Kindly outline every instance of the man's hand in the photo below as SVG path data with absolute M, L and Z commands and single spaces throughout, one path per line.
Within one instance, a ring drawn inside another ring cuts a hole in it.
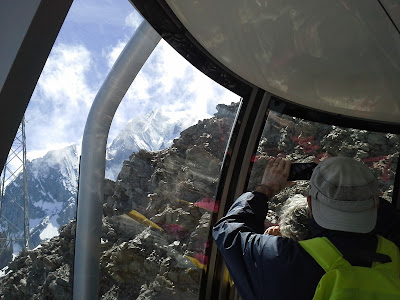
M 280 226 L 278 225 L 274 226 L 271 226 L 266 229 L 264 233 L 267 234 L 273 235 L 276 236 L 282 236 L 282 234 L 280 232 Z
M 287 179 L 289 174 L 291 163 L 289 160 L 280 158 L 269 158 L 261 183 L 256 189 L 255 191 L 263 193 L 270 199 L 271 198 L 278 193 L 283 189 L 292 183 L 287 181 Z

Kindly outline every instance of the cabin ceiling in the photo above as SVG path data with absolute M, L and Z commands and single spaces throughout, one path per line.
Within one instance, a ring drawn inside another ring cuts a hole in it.
M 204 49 L 223 65 L 245 81 L 292 102 L 328 112 L 359 118 L 400 124 L 400 36 L 399 32 L 400 14 L 400 5 L 398 1 L 390 0 L 354 0 L 350 1 L 314 0 L 299 1 L 295 0 L 264 1 L 260 0 L 165 0 L 169 7 L 186 29 Z

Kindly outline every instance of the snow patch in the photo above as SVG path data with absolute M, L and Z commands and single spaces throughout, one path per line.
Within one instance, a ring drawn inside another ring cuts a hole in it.
M 39 236 L 41 240 L 45 240 L 50 239 L 54 237 L 59 235 L 58 228 L 60 227 L 58 223 L 52 218 L 51 222 L 50 220 L 49 222 L 45 228 L 40 234 Z
M 5 267 L 4 268 L 0 270 L 0 277 L 3 277 L 7 275 L 13 271 L 8 269 L 10 268 L 7 266 Z
M 133 152 L 137 152 L 141 149 L 149 151 L 157 151 L 169 147 L 175 138 L 179 137 L 181 131 L 185 128 L 183 124 L 188 116 L 187 113 L 174 112 L 174 114 L 165 113 L 163 109 L 157 109 L 144 115 L 138 116 L 129 122 L 124 129 L 119 132 L 117 136 L 112 142 L 107 149 L 106 178 L 116 180 L 117 176 L 121 169 L 123 161 L 128 159 Z

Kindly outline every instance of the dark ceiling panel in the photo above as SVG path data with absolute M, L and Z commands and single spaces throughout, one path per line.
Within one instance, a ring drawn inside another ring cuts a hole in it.
M 0 135 L 1 139 L 0 152 L 0 168 L 3 169 L 5 163 L 16 133 L 30 99 L 45 63 L 72 3 L 72 0 L 42 0 L 31 23 L 4 84 L 0 94 Z
M 381 3 L 383 8 L 388 15 L 396 29 L 400 34 L 400 1 L 398 0 L 376 0 Z

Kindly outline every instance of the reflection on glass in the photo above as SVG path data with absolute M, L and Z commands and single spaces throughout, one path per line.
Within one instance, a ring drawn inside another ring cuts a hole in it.
M 293 162 L 310 162 L 315 159 L 322 160 L 327 157 L 338 156 L 351 157 L 363 162 L 372 169 L 378 178 L 381 197 L 391 202 L 393 191 L 394 180 L 399 153 L 399 135 L 346 128 L 313 122 L 270 111 L 255 155 L 253 159 L 254 163 L 249 184 L 249 190 L 253 190 L 260 180 L 266 164 L 265 156 L 279 156 L 288 158 Z M 297 181 L 294 186 L 285 190 L 273 198 L 270 206 L 269 219 L 272 223 L 276 223 L 277 214 L 280 208 L 287 198 L 296 194 L 308 195 L 308 181 Z
M 222 160 L 237 108 L 236 104 L 229 105 L 218 105 L 216 114 L 212 118 L 203 120 L 181 132 L 179 138 L 175 139 L 170 147 L 159 151 L 150 152 L 143 150 L 132 154 L 129 160 L 125 161 L 117 180 L 106 197 L 104 207 L 106 229 L 103 237 L 101 265 L 102 272 L 101 295 L 111 290 L 121 296 L 128 291 L 135 300 L 138 296 L 156 299 L 198 299 L 201 275 L 207 270 L 209 243 L 208 238 L 211 215 L 218 211 L 219 202 L 215 202 L 214 196 Z

